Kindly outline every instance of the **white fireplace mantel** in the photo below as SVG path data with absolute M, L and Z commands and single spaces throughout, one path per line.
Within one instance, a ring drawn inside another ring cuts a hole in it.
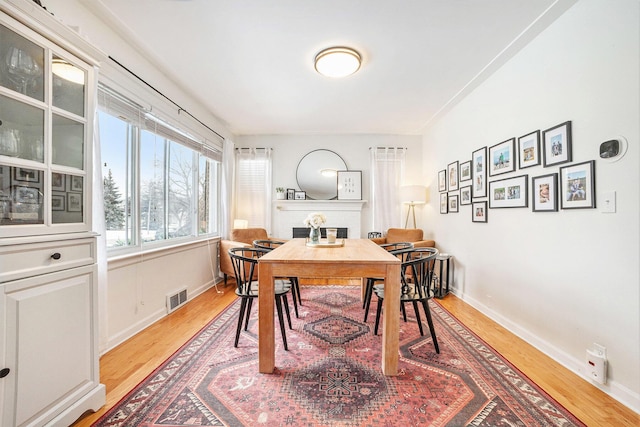
M 326 227 L 344 227 L 348 228 L 348 236 L 351 238 L 361 238 L 362 209 L 367 200 L 275 200 L 273 203 L 274 207 L 273 216 L 273 236 L 281 238 L 292 238 L 292 227 L 304 227 L 303 221 L 310 213 L 317 212 L 322 212 L 327 218 Z

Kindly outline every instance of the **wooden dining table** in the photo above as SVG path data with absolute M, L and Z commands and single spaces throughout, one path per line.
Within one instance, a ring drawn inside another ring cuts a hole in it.
M 321 246 L 306 246 L 306 239 L 297 238 L 289 241 L 259 258 L 259 322 L 258 337 L 259 373 L 273 373 L 275 366 L 274 291 L 274 277 L 322 278 L 356 278 L 381 277 L 385 279 L 384 317 L 382 339 L 382 358 L 381 363 L 383 375 L 397 376 L 399 344 L 400 278 L 401 263 L 399 259 L 368 239 L 351 239 L 337 240 L 344 245 L 331 247 Z

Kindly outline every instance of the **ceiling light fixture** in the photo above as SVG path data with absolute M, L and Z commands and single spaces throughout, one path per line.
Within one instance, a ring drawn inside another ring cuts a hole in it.
M 85 80 L 85 76 L 84 71 L 77 67 L 62 59 L 58 58 L 54 58 L 52 61 L 52 72 L 59 77 L 68 81 L 78 84 L 84 84 Z
M 358 71 L 361 65 L 361 57 L 359 53 L 353 49 L 345 47 L 331 47 L 318 53 L 315 58 L 315 68 L 317 72 L 325 76 L 335 78 L 339 78 L 348 76 Z

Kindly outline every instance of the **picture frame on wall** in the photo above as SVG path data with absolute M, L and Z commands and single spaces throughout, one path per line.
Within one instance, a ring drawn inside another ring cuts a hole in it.
M 66 189 L 65 179 L 66 175 L 62 173 L 52 172 L 51 177 L 51 185 L 52 191 L 65 191 Z
M 448 211 L 451 213 L 456 213 L 459 211 L 458 204 L 459 203 L 458 199 L 458 195 L 457 194 L 455 195 L 449 195 L 448 198 Z
M 447 191 L 446 170 L 442 170 L 438 172 L 438 188 L 439 192 L 443 192 Z
M 440 214 L 447 214 L 448 212 L 448 197 L 447 193 L 441 193 L 440 196 Z
M 52 195 L 51 198 L 51 207 L 52 211 L 65 211 L 65 197 L 62 193 L 62 195 Z
M 539 165 L 541 164 L 540 153 L 540 130 L 537 130 L 528 134 L 518 138 L 518 150 L 519 168 L 521 169 Z
M 560 168 L 561 209 L 569 209 L 596 208 L 595 195 L 595 160 L 589 161 Z
M 472 203 L 472 222 L 480 223 L 484 223 L 488 222 L 487 201 L 477 201 Z
M 558 174 L 555 173 L 533 177 L 532 178 L 531 190 L 532 198 L 532 212 L 558 212 Z
M 70 186 L 69 191 L 80 192 L 84 191 L 83 190 L 83 177 L 81 176 L 71 175 L 69 176 L 70 180 Z
M 515 142 L 515 138 L 511 138 L 489 148 L 489 176 L 494 176 L 515 171 L 515 154 L 514 150 Z
M 73 193 L 69 192 L 71 193 L 67 193 L 67 211 L 70 212 L 81 212 L 82 210 L 82 194 L 80 193 Z
M 528 175 L 522 175 L 520 176 L 493 181 L 489 182 L 489 208 L 513 208 L 528 207 L 528 185 Z
M 362 178 L 362 171 L 337 171 L 337 196 L 338 200 L 362 200 L 362 186 L 361 182 Z
M 459 178 L 460 183 L 464 182 L 469 181 L 472 179 L 471 166 L 471 161 L 465 161 L 460 164 L 460 180 Z
M 16 181 L 28 182 L 34 184 L 40 184 L 40 176 L 41 172 L 39 170 L 20 167 L 13 168 L 14 174 L 13 179 Z
M 473 186 L 470 185 L 463 187 L 460 190 L 460 205 L 470 205 L 472 201 L 472 187 Z
M 472 194 L 472 199 L 487 197 L 487 185 L 486 187 L 487 173 L 486 167 L 487 150 L 486 146 L 477 150 L 472 153 Z
M 459 186 L 458 180 L 459 178 L 459 168 L 458 170 L 459 165 L 458 160 L 449 164 L 447 168 L 448 191 L 453 191 L 458 190 Z
M 572 158 L 572 140 L 571 121 L 567 121 L 543 131 L 543 143 L 544 161 L 543 166 L 546 167 L 571 162 Z

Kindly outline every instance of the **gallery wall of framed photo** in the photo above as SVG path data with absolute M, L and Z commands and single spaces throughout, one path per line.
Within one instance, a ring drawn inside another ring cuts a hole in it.
M 533 213 L 556 212 L 560 210 L 595 208 L 595 160 L 574 162 L 572 155 L 572 121 L 565 121 L 542 130 L 524 131 L 522 136 L 509 138 L 490 146 L 481 147 L 471 153 L 471 159 L 458 159 L 447 164 L 446 168 L 438 171 L 437 179 L 440 196 L 440 214 L 458 213 L 466 210 L 465 206 L 471 206 L 471 222 L 488 223 L 488 209 L 517 208 L 530 208 Z

